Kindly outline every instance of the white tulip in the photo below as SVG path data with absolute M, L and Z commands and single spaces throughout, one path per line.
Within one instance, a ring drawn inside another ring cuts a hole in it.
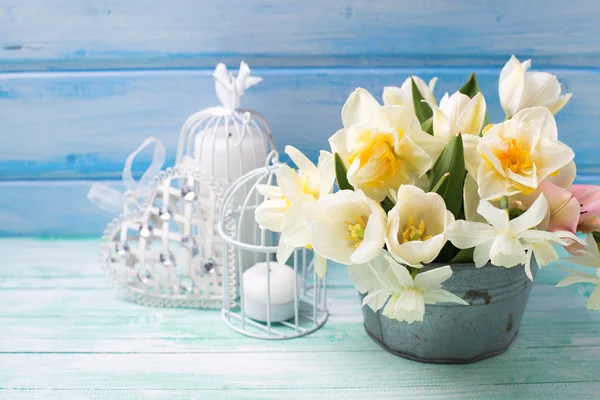
M 433 112 L 433 135 L 447 144 L 455 135 L 462 134 L 463 143 L 465 158 L 465 166 L 470 175 L 476 177 L 475 168 L 480 162 L 477 148 L 486 113 L 486 103 L 482 94 L 478 93 L 472 98 L 459 92 L 457 92 L 450 96 L 446 93 L 440 102 L 439 107 L 432 103 L 429 104 Z
M 425 304 L 434 304 L 442 302 L 450 302 L 465 305 L 470 304 L 459 297 L 441 288 L 441 284 L 452 276 L 452 271 L 450 266 L 439 267 L 425 272 L 420 272 L 413 278 L 405 266 L 399 264 L 390 257 L 386 257 L 389 266 L 382 274 L 380 270 L 372 268 L 373 274 L 377 276 L 383 288 L 370 293 L 363 300 L 363 306 L 367 305 L 375 311 L 379 310 L 385 303 L 382 298 L 389 298 L 382 313 L 386 317 L 411 324 L 416 321 L 423 321 L 425 309 Z
M 421 189 L 411 185 L 401 185 L 396 194 L 397 202 L 388 214 L 386 237 L 385 241 L 389 252 L 400 263 L 419 268 L 425 263 L 433 262 L 445 244 L 447 240 L 443 233 L 447 226 L 455 220 L 453 214 L 447 210 L 444 200 L 439 194 L 432 192 L 426 193 Z
M 509 196 L 520 193 L 527 195 L 533 193 L 541 181 L 555 173 L 568 164 L 574 157 L 574 153 L 571 148 L 557 140 L 557 129 L 554 117 L 545 107 L 533 107 L 521 111 L 509 120 L 493 126 L 485 132 L 478 145 L 477 150 L 482 160 L 479 165 L 477 173 L 477 182 L 479 186 L 479 194 L 482 199 L 491 200 L 496 200 L 504 195 Z
M 302 209 L 305 205 L 313 203 L 321 196 L 329 194 L 332 190 L 335 177 L 335 173 L 332 154 L 322 150 L 317 167 L 303 154 L 293 146 L 286 146 L 285 151 L 299 169 L 297 171 L 286 165 L 279 166 L 276 175 L 278 186 L 262 185 L 257 185 L 257 190 L 266 200 L 255 209 L 255 218 L 261 229 L 268 229 L 274 232 L 281 232 L 277 256 L 278 262 L 285 263 L 296 247 L 310 247 L 310 237 Z
M 303 207 L 310 233 L 310 240 L 314 250 L 318 255 L 342 264 L 364 264 L 375 258 L 383 248 L 384 243 L 386 220 L 386 214 L 379 204 L 369 198 L 361 191 L 342 190 L 322 197 L 315 203 Z
M 376 201 L 382 201 L 388 194 L 390 189 L 394 189 L 405 183 L 412 184 L 429 170 L 445 146 L 444 142 L 422 131 L 416 116 L 409 108 L 401 106 L 381 106 L 365 89 L 357 89 L 349 97 L 342 110 L 342 120 L 344 128 L 335 133 L 329 140 L 333 152 L 338 153 L 346 166 L 349 183 Z
M 478 93 L 472 98 L 458 91 L 450 96 L 446 93 L 441 100 L 439 107 L 433 103 L 429 103 L 433 113 L 433 121 L 434 135 L 448 143 L 455 136 L 459 134 L 479 136 L 482 129 L 486 111 L 486 103 L 482 94 Z
M 548 205 L 546 198 L 541 194 L 530 208 L 517 218 L 510 220 L 507 210 L 496 208 L 487 201 L 482 199 L 477 210 L 480 215 L 484 217 L 489 224 L 478 222 L 470 222 L 462 220 L 458 220 L 452 223 L 446 228 L 444 235 L 458 248 L 462 249 L 475 248 L 473 258 L 477 268 L 482 268 L 490 259 L 493 265 L 510 268 L 527 262 L 526 250 L 531 246 L 527 245 L 537 240 L 556 240 L 556 235 L 550 232 L 533 230 L 546 216 Z
M 384 87 L 383 94 L 383 102 L 385 106 L 394 105 L 404 106 L 408 108 L 414 113 L 414 105 L 412 93 L 412 87 L 411 76 L 402 83 L 401 87 L 391 86 Z M 412 76 L 418 89 L 424 100 L 431 104 L 437 104 L 435 98 L 433 91 L 438 78 L 436 77 L 430 80 L 428 86 L 423 80 L 417 76 Z
M 553 115 L 561 110 L 571 98 L 572 94 L 561 95 L 561 88 L 560 84 L 555 76 L 546 72 L 527 72 L 531 65 L 531 59 L 522 63 L 513 55 L 503 68 L 500 75 L 499 84 L 499 94 L 502 107 L 509 118 L 521 110 L 531 107 L 540 106 L 547 108 Z

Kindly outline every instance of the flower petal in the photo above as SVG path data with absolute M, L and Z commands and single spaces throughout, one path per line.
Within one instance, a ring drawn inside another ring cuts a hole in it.
M 363 298 L 362 306 L 368 305 L 373 311 L 377 311 L 383 307 L 390 296 L 391 292 L 389 289 L 382 289 L 376 291 L 369 294 Z M 392 299 L 390 297 L 390 302 L 387 304 L 389 305 Z
M 476 246 L 474 250 L 473 258 L 476 268 L 482 268 L 487 264 L 490 259 L 490 253 L 491 247 L 493 243 L 493 240 L 489 240 Z
M 326 275 L 327 269 L 327 265 L 328 263 L 326 258 L 319 255 L 320 254 L 315 254 L 314 256 L 315 270 L 317 274 L 320 278 L 322 278 Z
M 482 93 L 477 93 L 469 102 L 465 109 L 458 118 L 455 128 L 455 133 L 465 134 L 479 136 L 486 114 L 486 103 Z
M 417 288 L 423 292 L 432 289 L 437 289 L 441 287 L 441 284 L 452 276 L 452 270 L 450 266 L 446 264 L 446 266 L 435 268 L 427 271 L 421 272 L 417 274 L 414 280 L 414 284 Z
M 397 283 L 401 286 L 393 289 L 398 290 L 403 290 L 408 288 L 412 288 L 414 286 L 414 282 L 412 277 L 408 271 L 406 267 L 398 263 L 389 256 L 384 256 L 388 261 L 390 269 L 397 280 Z
M 442 112 L 438 106 L 433 103 L 428 103 L 433 112 L 433 130 L 434 136 L 439 138 L 447 143 L 451 140 L 454 134 L 452 127 L 451 122 L 446 115 Z
M 529 64 L 524 65 L 520 63 L 518 59 L 513 55 L 501 70 L 499 82 L 499 94 L 502 107 L 508 117 L 512 116 L 519 110 L 519 103 L 523 93 L 525 82 L 525 72 Z
M 393 86 L 385 86 L 383 92 L 383 104 L 387 106 L 392 105 L 406 106 L 412 110 L 414 109 L 411 93 L 408 93 L 402 90 L 401 88 Z
M 296 247 L 286 242 L 280 238 L 279 242 L 276 256 L 277 262 L 281 264 L 285 264 L 291 255 L 294 251 Z
M 497 230 L 493 227 L 487 224 L 475 222 L 470 222 L 462 220 L 458 220 L 448 225 L 444 232 L 444 236 L 450 240 L 453 245 L 461 249 L 466 249 L 474 247 L 493 239 L 497 235 Z
M 304 194 L 303 187 L 304 187 L 304 183 L 297 173 L 293 169 L 286 165 L 280 165 L 276 172 L 277 182 L 282 191 L 283 195 L 291 202 L 292 202 L 299 197 Z
M 285 153 L 288 155 L 298 168 L 299 170 L 303 170 L 303 172 L 309 176 L 318 176 L 318 169 L 303 153 L 293 146 L 287 145 L 285 148 Z
M 548 208 L 548 204 L 545 195 L 541 194 L 528 210 L 518 217 L 509 222 L 509 228 L 512 233 L 521 233 L 540 224 L 546 215 Z
M 333 135 L 328 139 L 332 152 L 333 153 L 337 153 L 344 162 L 344 163 L 348 163 L 349 152 L 347 148 L 347 129 L 340 129 Z M 348 167 L 348 165 L 345 166 Z
M 446 290 L 442 289 L 434 289 L 436 290 L 431 290 L 424 293 L 424 300 L 425 304 L 448 303 L 454 303 L 464 305 L 468 305 L 470 304 L 460 297 Z
M 263 196 L 268 199 L 280 199 L 284 196 L 281 190 L 278 186 L 260 184 L 256 186 L 256 191 Z
M 288 244 L 298 247 L 306 246 L 310 244 L 310 232 L 306 225 L 306 222 L 302 208 L 308 204 L 315 203 L 316 201 L 312 195 L 304 194 L 295 200 L 289 207 L 286 212 L 281 225 L 282 237 Z
M 576 163 L 572 160 L 563 167 L 559 169 L 558 174 L 552 174 L 545 179 L 545 181 L 566 189 L 569 189 L 573 183 L 576 177 Z
M 587 309 L 592 310 L 600 310 L 600 286 L 597 286 L 592 292 L 586 304 Z
M 507 268 L 510 268 L 520 264 L 525 264 L 526 260 L 526 254 L 525 250 L 519 241 L 519 240 L 507 234 L 503 234 L 496 237 L 494 240 L 490 249 L 490 260 L 493 265 L 500 266 Z
M 342 112 L 342 121 L 344 128 L 348 129 L 355 124 L 371 120 L 375 116 L 379 113 L 380 104 L 378 102 L 368 91 L 362 88 L 358 88 L 351 93 L 343 107 Z
M 478 188 L 477 183 L 475 179 L 468 174 L 465 178 L 463 192 L 463 201 L 466 221 L 475 222 L 486 222 L 484 218 L 477 213 L 477 208 L 481 200 L 478 194 Z
M 319 196 L 322 196 L 331 193 L 336 178 L 335 173 L 335 168 L 333 156 L 331 153 L 325 151 L 321 151 L 318 163 L 318 168 L 320 176 L 319 181 Z
M 266 200 L 257 207 L 255 211 L 255 220 L 262 229 L 267 229 L 273 232 L 281 232 L 282 228 L 282 223 L 289 205 L 285 200 L 279 199 L 274 199 L 272 200 Z
M 495 207 L 487 201 L 482 199 L 479 204 L 477 211 L 480 215 L 484 217 L 496 230 L 504 232 L 508 229 L 509 225 L 509 218 L 508 214 L 506 210 Z
M 568 94 L 560 96 L 553 102 L 547 105 L 547 106 L 549 110 L 553 114 L 557 114 L 567 103 L 571 98 L 572 97 L 572 93 L 568 93 Z

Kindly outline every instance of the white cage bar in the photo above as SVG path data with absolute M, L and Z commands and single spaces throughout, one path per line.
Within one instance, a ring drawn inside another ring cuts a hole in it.
M 294 279 L 293 290 L 293 317 L 286 320 L 273 321 L 272 314 L 277 305 L 273 304 L 272 297 L 273 290 L 271 273 L 277 251 L 278 234 L 260 228 L 254 219 L 254 212 L 257 206 L 263 202 L 263 196 L 256 190 L 259 184 L 275 185 L 275 173 L 280 165 L 276 151 L 272 151 L 269 155 L 265 166 L 254 170 L 235 181 L 225 193 L 218 226 L 219 233 L 223 239 L 223 255 L 225 264 L 236 270 L 237 282 L 228 279 L 223 282 L 224 299 L 222 313 L 225 323 L 235 331 L 251 337 L 265 339 L 287 339 L 306 335 L 318 329 L 326 322 L 328 315 L 326 307 L 326 277 L 319 278 L 314 267 L 314 256 L 312 251 L 304 248 L 296 249 L 288 261 L 289 267 L 293 268 Z M 264 306 L 266 310 L 266 319 L 262 322 L 249 317 L 245 309 L 244 273 L 254 263 L 265 263 L 267 271 L 266 276 L 266 290 L 264 296 Z M 253 227 L 250 235 L 248 226 Z

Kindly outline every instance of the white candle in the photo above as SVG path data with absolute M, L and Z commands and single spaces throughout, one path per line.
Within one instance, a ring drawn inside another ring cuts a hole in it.
M 241 131 L 242 127 L 231 124 L 227 132 L 225 124 L 212 127 L 208 127 L 206 131 L 195 136 L 194 155 L 198 163 L 200 170 L 220 181 L 226 180 L 230 182 L 240 177 L 251 170 L 264 166 L 266 160 L 268 148 L 268 140 L 265 134 L 256 130 L 253 125 L 247 125 L 245 135 Z
M 295 315 L 295 299 L 294 286 L 296 283 L 296 276 L 293 269 L 289 266 L 272 261 L 268 263 L 270 272 L 268 271 L 266 262 L 258 263 L 247 269 L 243 274 L 243 296 L 245 314 L 252 319 L 264 322 L 267 322 L 267 274 L 270 273 L 270 322 L 277 322 L 292 319 Z

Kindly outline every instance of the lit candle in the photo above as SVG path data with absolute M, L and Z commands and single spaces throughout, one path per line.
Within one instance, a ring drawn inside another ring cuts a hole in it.
M 243 274 L 243 292 L 244 311 L 247 316 L 255 320 L 265 322 L 267 321 L 267 274 L 270 274 L 270 322 L 277 322 L 292 319 L 295 315 L 295 299 L 294 286 L 296 283 L 296 275 L 290 266 L 271 261 L 267 266 L 266 262 L 258 263 L 247 269 Z

